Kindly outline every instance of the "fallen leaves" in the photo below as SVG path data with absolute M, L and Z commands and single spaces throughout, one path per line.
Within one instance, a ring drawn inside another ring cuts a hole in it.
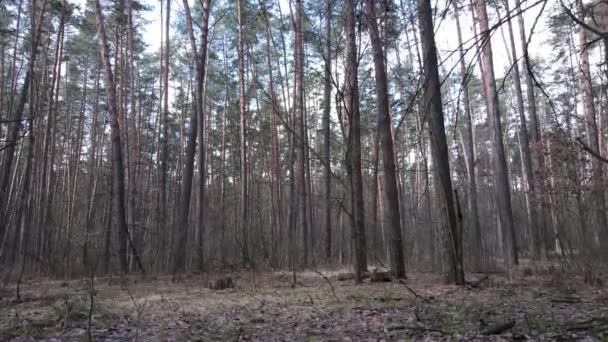
M 200 280 L 194 277 L 177 284 L 158 279 L 130 283 L 127 291 L 117 285 L 96 283 L 96 308 L 93 316 L 92 335 L 99 341 L 140 339 L 145 340 L 325 340 L 340 339 L 363 340 L 393 340 L 410 339 L 440 340 L 450 337 L 458 339 L 525 340 L 600 338 L 608 335 L 608 304 L 606 291 L 581 286 L 571 291 L 530 283 L 531 276 L 520 282 L 492 281 L 483 280 L 484 287 L 472 288 L 440 285 L 440 279 L 428 274 L 411 274 L 407 282 L 408 287 L 427 300 L 419 300 L 399 282 L 354 285 L 354 281 L 342 281 L 338 287 L 330 278 L 311 273 L 298 276 L 303 285 L 292 290 L 271 274 L 258 274 L 258 287 L 253 287 L 251 279 L 239 278 L 239 288 L 223 291 L 214 291 L 200 287 Z M 84 339 L 87 334 L 87 287 L 74 282 L 64 286 L 43 282 L 29 284 L 23 291 L 23 301 L 16 303 L 7 298 L 0 302 L 0 340 L 23 340 L 26 336 L 46 340 L 61 340 Z

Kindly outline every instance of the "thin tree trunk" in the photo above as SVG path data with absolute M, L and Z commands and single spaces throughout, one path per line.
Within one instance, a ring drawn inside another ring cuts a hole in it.
M 224 109 L 222 112 L 222 136 L 221 155 L 220 178 L 221 183 L 220 188 L 220 247 L 221 253 L 220 257 L 223 265 L 226 264 L 227 253 L 224 251 L 227 247 L 226 240 L 225 207 L 226 185 L 226 175 L 225 177 L 226 167 L 226 118 L 230 104 L 229 97 L 229 83 L 228 62 L 226 48 L 226 44 L 227 44 L 225 35 L 224 34 L 223 47 L 223 56 L 224 68 L 225 86 Z
M 42 29 L 48 0 L 43 0 L 42 6 L 40 10 L 40 14 L 36 21 L 32 23 L 35 28 L 31 33 L 32 39 L 28 68 L 24 80 L 17 102 L 17 106 L 13 110 L 10 122 L 8 126 L 8 132 L 6 138 L 7 144 L 4 149 L 4 162 L 0 179 L 0 236 L 4 236 L 9 211 L 8 200 L 10 196 L 10 177 L 13 164 L 15 151 L 18 144 L 19 134 L 25 105 L 28 100 L 30 82 L 34 75 L 34 68 L 38 50 L 38 45 L 41 38 Z
M 495 194 L 496 198 L 496 204 L 503 241 L 504 260 L 510 274 L 511 267 L 518 264 L 517 246 L 513 221 L 511 202 L 511 197 L 508 178 L 508 171 L 503 142 L 501 116 L 494 74 L 492 47 L 490 40 L 490 32 L 488 22 L 486 4 L 486 0 L 475 0 L 475 8 L 477 16 L 476 20 L 481 34 L 481 60 L 485 76 L 484 81 L 488 116 L 491 132 Z
M 207 50 L 207 40 L 210 6 L 210 0 L 204 0 L 202 4 L 201 32 L 200 35 L 201 39 L 199 48 L 197 50 L 188 0 L 183 0 L 186 13 L 187 28 L 190 39 L 191 48 L 196 57 L 195 65 L 196 67 L 196 87 L 194 99 L 195 103 L 191 116 L 190 125 L 191 125 L 186 149 L 184 170 L 177 226 L 180 231 L 178 234 L 178 241 L 175 253 L 175 260 L 173 272 L 177 273 L 186 271 L 186 252 L 188 237 L 189 216 L 190 210 L 196 142 L 198 125 L 198 119 L 204 115 L 204 106 L 203 93 L 205 69 L 205 65 Z
M 536 189 L 533 171 L 532 158 L 528 136 L 527 121 L 525 115 L 525 108 L 523 98 L 523 94 L 520 79 L 520 73 L 512 25 L 512 21 L 508 20 L 508 26 L 511 54 L 513 69 L 512 79 L 515 90 L 517 109 L 519 116 L 519 138 L 521 155 L 522 159 L 524 190 L 527 217 L 530 228 L 532 239 L 532 250 L 533 254 L 543 260 L 546 258 L 543 233 L 542 220 L 542 212 L 539 207 L 537 202 Z M 505 6 L 507 13 L 510 13 L 508 1 L 505 1 Z M 532 122 L 536 121 L 532 118 Z
M 279 140 L 277 126 L 277 117 L 279 117 L 279 105 L 277 100 L 274 86 L 273 71 L 270 46 L 271 42 L 271 36 L 270 25 L 268 17 L 268 12 L 264 4 L 260 3 L 265 21 L 266 43 L 266 58 L 269 80 L 270 112 L 271 152 L 271 165 L 270 169 L 271 175 L 270 190 L 271 200 L 272 222 L 271 229 L 272 235 L 271 239 L 273 240 L 271 254 L 271 262 L 276 265 L 277 259 L 277 255 L 278 231 L 282 225 L 281 212 L 281 193 L 280 182 L 281 176 L 279 162 Z
M 71 248 L 71 234 L 73 222 L 76 218 L 72 217 L 74 214 L 74 208 L 76 200 L 76 196 L 80 162 L 80 157 L 81 153 L 84 130 L 85 112 L 85 108 L 87 96 L 88 66 L 88 60 L 86 60 L 84 64 L 81 106 L 79 113 L 77 136 L 76 145 L 74 149 L 73 175 L 71 199 L 69 200 L 68 221 L 67 227 L 68 237 L 68 242 L 65 255 L 67 278 L 71 278 L 72 271 Z
M 384 55 L 382 43 L 379 38 L 378 24 L 377 24 L 373 0 L 365 0 L 365 5 L 367 18 L 368 30 L 371 39 L 374 64 L 378 109 L 377 120 L 378 118 L 378 131 L 380 142 L 380 151 L 382 155 L 382 162 L 384 173 L 384 202 L 386 205 L 385 212 L 386 222 L 391 235 L 388 239 L 390 246 L 390 268 L 394 276 L 400 278 L 405 277 L 405 268 L 399 204 L 399 199 L 397 191 L 397 180 L 395 174 L 395 166 L 393 141 L 391 133 L 391 119 L 389 110 L 388 83 L 384 65 Z
M 15 38 L 13 50 L 12 59 L 10 70 L 11 71 L 10 82 L 10 87 L 8 91 L 9 102 L 7 108 L 7 113 L 12 113 L 13 109 L 16 89 L 16 82 L 18 74 L 18 71 L 16 67 L 17 63 L 17 57 L 19 46 L 19 39 L 21 35 L 21 21 L 23 5 L 23 0 L 19 0 L 17 12 L 17 20 L 15 30 Z M 32 27 L 34 27 L 36 23 L 32 21 Z M 0 206 L 0 216 L 2 209 Z
M 239 103 L 240 125 L 240 173 L 241 177 L 240 182 L 240 208 L 241 228 L 242 262 L 245 267 L 249 260 L 248 241 L 248 201 L 247 203 L 248 195 L 247 158 L 247 122 L 245 84 L 244 49 L 244 43 L 245 27 L 242 0 L 237 0 L 238 32 L 238 61 L 239 83 Z
M 589 60 L 589 55 L 587 47 L 587 37 L 585 29 L 578 25 L 578 40 L 580 57 L 579 70 L 579 80 L 582 91 L 583 109 L 588 148 L 599 154 L 599 136 L 597 126 L 597 117 L 596 108 L 594 103 L 593 88 Z M 608 255 L 608 225 L 606 217 L 606 207 L 604 191 L 602 190 L 603 176 L 603 172 L 601 163 L 597 158 L 591 157 L 591 170 L 592 184 L 591 195 L 592 207 L 591 205 L 593 227 L 595 227 L 593 234 L 598 236 L 601 249 Z M 576 5 L 577 15 L 580 21 L 584 22 L 584 6 L 582 0 L 577 0 Z
M 358 61 L 355 26 L 356 26 L 355 5 L 354 0 L 345 0 L 344 7 L 345 28 L 347 37 L 346 64 L 344 92 L 345 111 L 348 118 L 347 149 L 347 163 L 346 168 L 350 183 L 352 230 L 354 265 L 354 269 L 357 283 L 362 281 L 362 273 L 367 271 L 367 252 L 365 230 L 365 220 L 363 198 L 363 190 L 361 166 L 361 136 L 358 79 Z
M 198 132 L 199 146 L 198 157 L 199 161 L 198 168 L 199 177 L 198 192 L 197 215 L 197 247 L 199 262 L 199 269 L 201 272 L 205 270 L 204 250 L 205 216 L 205 198 L 206 194 L 205 189 L 206 184 L 207 156 L 207 147 L 208 133 L 207 122 L 205 116 L 207 112 L 207 103 L 206 99 L 207 93 L 209 55 L 205 53 L 205 58 L 200 62 L 204 63 L 203 87 L 203 91 L 200 95 L 202 99 L 201 102 L 201 110 L 198 111 Z M 212 30 L 211 41 L 213 40 L 214 30 Z
M 332 207 L 331 194 L 331 124 L 330 116 L 331 106 L 331 88 L 332 90 L 331 75 L 332 41 L 331 37 L 332 31 L 331 27 L 332 23 L 332 14 L 333 0 L 325 0 L 325 23 L 324 66 L 325 64 L 324 77 L 323 108 L 322 120 L 323 130 L 324 158 L 324 194 L 325 198 L 324 219 L 325 243 L 325 257 L 328 263 L 331 263 L 332 239 L 331 216 Z
M 522 12 L 517 17 L 521 47 L 523 52 L 522 71 L 525 80 L 527 105 L 530 127 L 530 143 L 532 147 L 541 146 L 541 129 L 537 112 L 534 83 L 532 77 L 531 63 L 527 47 L 526 31 Z M 540 256 L 541 260 L 546 259 L 546 249 L 544 236 L 546 229 L 546 221 L 545 214 L 547 210 L 545 203 L 540 196 L 536 196 L 532 198 L 536 202 L 542 201 L 539 213 L 540 217 L 539 237 L 540 241 Z M 544 154 L 532 150 L 533 177 L 536 170 L 540 170 L 544 169 Z M 531 179 L 536 185 L 538 189 L 535 190 L 540 194 L 547 192 L 543 189 L 543 182 L 538 179 Z M 521 5 L 520 0 L 514 0 L 515 9 L 520 9 Z
M 475 156 L 473 136 L 473 123 L 471 115 L 471 107 L 468 84 L 469 80 L 469 74 L 466 65 L 459 14 L 459 4 L 454 0 L 453 4 L 456 22 L 458 40 L 459 60 L 462 81 L 461 85 L 463 93 L 464 111 L 465 135 L 464 152 L 468 183 L 468 193 L 467 202 L 469 211 L 472 234 L 472 241 L 470 254 L 474 269 L 479 271 L 481 255 L 481 230 L 479 220 L 477 197 L 477 191 L 475 165 Z
M 168 144 L 169 136 L 169 113 L 168 94 L 169 80 L 170 58 L 170 4 L 172 0 L 166 0 L 165 36 L 164 55 L 164 65 L 162 65 L 163 75 L 163 92 L 162 129 L 160 145 L 160 186 L 159 211 L 157 217 L 158 230 L 159 235 L 166 238 L 168 226 L 168 198 L 167 194 L 168 190 L 168 168 L 169 148 Z
M 116 97 L 116 91 L 113 74 L 111 68 L 108 48 L 103 16 L 99 0 L 95 0 L 96 19 L 96 23 L 98 38 L 98 42 L 105 78 L 105 83 L 108 108 L 111 117 L 112 157 L 113 201 L 113 205 L 117 215 L 117 220 L 119 231 L 119 255 L 121 270 L 124 273 L 128 272 L 127 248 L 130 245 L 135 258 L 141 271 L 145 272 L 136 250 L 132 243 L 130 243 L 129 233 L 126 219 L 125 196 L 125 179 L 124 168 L 118 112 Z
M 458 220 L 452 192 L 453 190 L 450 169 L 447 141 L 445 133 L 443 109 L 441 95 L 441 82 L 437 62 L 437 54 L 434 36 L 433 23 L 433 18 L 430 0 L 418 0 L 418 12 L 419 18 L 425 81 L 424 82 L 424 99 L 425 107 L 429 114 L 430 133 L 435 176 L 438 181 L 439 188 L 437 192 L 440 198 L 439 204 L 447 219 L 447 225 L 442 232 L 443 236 L 446 272 L 444 276 L 446 283 L 453 283 L 459 285 L 464 285 L 464 275 L 462 257 L 462 241 L 461 224 Z
M 30 106 L 30 117 L 27 121 L 29 130 L 28 140 L 27 159 L 24 172 L 23 184 L 18 204 L 20 213 L 16 218 L 21 224 L 21 241 L 20 245 L 21 267 L 21 272 L 19 278 L 19 282 L 20 282 L 25 270 L 27 260 L 27 256 L 31 254 L 29 251 L 29 242 L 31 234 L 32 226 L 31 222 L 32 218 L 31 212 L 32 208 L 32 195 L 30 191 L 32 187 L 32 167 L 34 156 L 35 143 L 33 122 L 34 114 L 33 106 Z M 32 87 L 30 89 L 30 96 L 34 95 Z
M 303 260 L 301 260 L 301 265 L 307 265 L 307 248 L 306 237 L 308 233 L 307 198 L 306 173 L 306 140 L 304 90 L 304 67 L 303 20 L 303 7 L 302 0 L 296 0 L 296 8 L 294 22 L 294 100 L 293 123 L 298 141 L 296 152 L 296 174 L 297 210 L 297 220 L 303 243 Z

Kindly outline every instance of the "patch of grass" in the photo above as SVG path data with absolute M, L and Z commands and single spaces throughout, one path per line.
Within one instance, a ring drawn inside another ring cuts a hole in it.
M 350 304 L 357 306 L 358 305 L 365 305 L 370 304 L 370 298 L 367 296 L 356 293 L 353 293 L 348 295 L 347 294 L 346 298 Z
M 535 315 L 527 317 L 527 324 L 530 329 L 539 333 L 544 333 L 555 330 L 559 327 L 559 324 L 553 320 L 547 319 L 541 315 Z
M 464 312 L 460 310 L 456 310 L 454 311 L 450 311 L 446 313 L 441 322 L 442 330 L 453 333 L 459 333 L 464 332 L 465 316 Z
M 602 342 L 608 342 L 608 323 L 606 322 L 598 321 L 594 321 L 592 330 Z
M 16 336 L 24 336 L 39 337 L 43 337 L 49 334 L 48 328 L 53 328 L 55 321 L 28 321 L 24 320 L 24 321 L 10 327 L 1 333 Z

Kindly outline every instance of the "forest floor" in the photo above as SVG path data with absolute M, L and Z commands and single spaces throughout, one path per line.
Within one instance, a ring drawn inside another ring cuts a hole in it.
M 481 283 L 463 287 L 441 285 L 440 279 L 435 275 L 420 273 L 409 274 L 406 281 L 355 284 L 353 280 L 337 281 L 337 272 L 299 272 L 297 287 L 291 288 L 291 274 L 266 272 L 255 276 L 250 272 L 231 275 L 235 282 L 235 288 L 220 291 L 207 289 L 205 285 L 211 276 L 189 275 L 174 283 L 170 277 L 130 277 L 122 281 L 117 278 L 99 278 L 94 281 L 94 305 L 91 311 L 91 280 L 87 279 L 70 281 L 32 280 L 21 284 L 21 299 L 16 301 L 14 284 L 4 288 L 0 302 L 0 341 L 87 341 L 90 333 L 95 341 L 155 341 L 216 340 L 227 341 L 250 340 L 266 341 L 273 340 L 454 340 L 559 340 L 608 341 L 608 291 L 606 287 L 585 285 L 576 277 L 569 277 L 556 271 L 540 273 L 522 272 L 509 281 L 500 275 L 492 274 Z M 494 335 L 486 334 L 494 326 L 512 322 L 514 326 Z M 471 273 L 467 278 L 473 282 L 486 276 Z

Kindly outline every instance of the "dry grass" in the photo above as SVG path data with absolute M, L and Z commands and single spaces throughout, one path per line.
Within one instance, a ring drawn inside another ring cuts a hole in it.
M 604 289 L 587 286 L 575 277 L 557 276 L 553 274 L 521 274 L 510 282 L 495 274 L 479 289 L 441 285 L 437 276 L 426 274 L 412 274 L 406 282 L 421 298 L 417 298 L 398 282 L 355 285 L 352 281 L 338 282 L 335 275 L 344 271 L 320 271 L 327 279 L 315 271 L 298 273 L 298 287 L 291 289 L 291 273 L 283 272 L 255 274 L 249 272 L 232 274 L 237 288 L 214 292 L 204 287 L 211 275 L 186 275 L 178 283 L 165 276 L 143 278 L 134 276 L 121 280 L 114 278 L 97 279 L 91 334 L 98 340 L 246 340 L 324 340 L 348 337 L 355 339 L 441 339 L 448 335 L 457 337 L 480 338 L 477 334 L 489 325 L 515 319 L 516 326 L 502 337 L 543 339 L 591 337 L 607 338 L 608 292 Z M 61 340 L 86 340 L 90 298 L 88 278 L 67 282 L 45 280 L 31 281 L 23 286 L 22 301 L 16 302 L 10 296 L 0 300 L 0 341 L 27 336 L 38 338 L 55 337 Z M 593 322 L 582 327 L 574 324 Z

